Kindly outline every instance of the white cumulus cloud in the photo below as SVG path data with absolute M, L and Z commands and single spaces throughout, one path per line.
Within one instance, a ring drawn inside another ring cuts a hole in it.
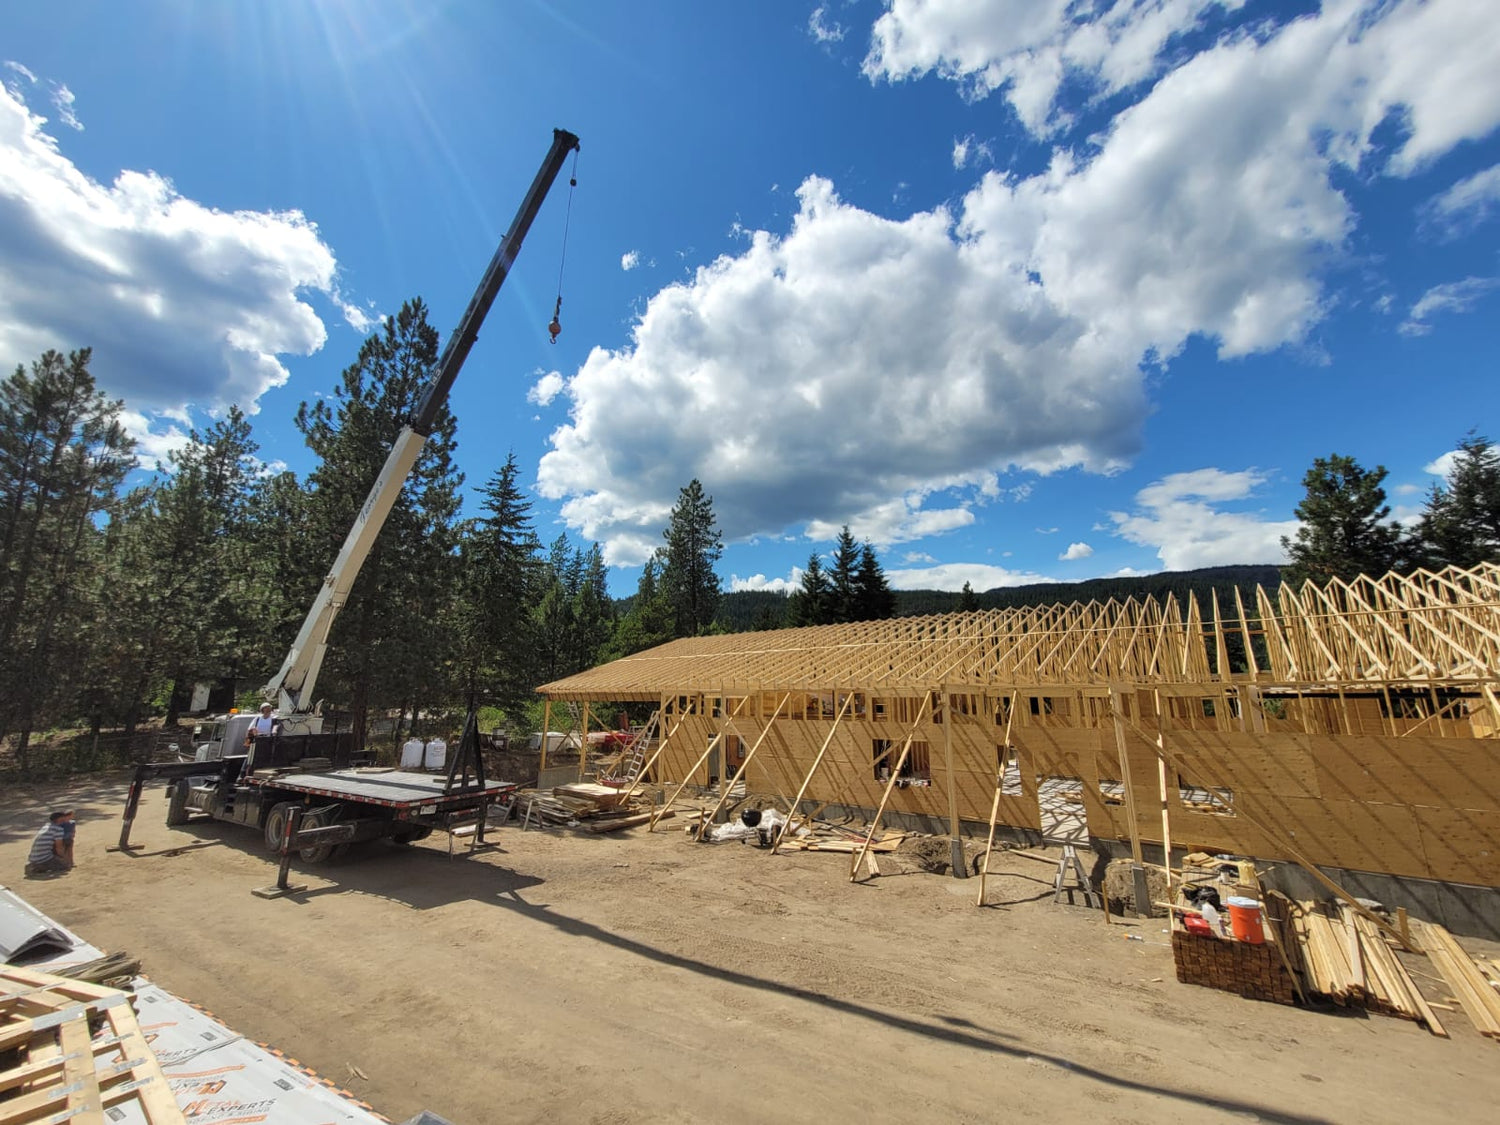
M 634 250 L 630 250 L 623 254 L 620 260 L 620 265 L 622 270 L 627 272 L 636 268 L 640 263 L 640 255 L 638 251 Z
M 537 405 L 544 407 L 550 405 L 565 388 L 566 382 L 562 375 L 556 370 L 545 374 L 527 390 L 527 400 Z
M 788 594 L 799 590 L 802 578 L 802 569 L 794 567 L 788 577 L 769 578 L 763 574 L 759 573 L 743 578 L 736 574 L 731 574 L 729 585 L 731 592 L 752 591 L 768 591 Z
M 1019 586 L 1052 581 L 1049 577 L 1033 573 L 1015 571 L 986 564 L 972 563 L 949 563 L 928 567 L 890 570 L 886 572 L 888 581 L 894 589 L 960 591 L 967 582 L 975 593 L 999 587 Z
M 1225 358 L 1302 344 L 1333 302 L 1324 278 L 1350 255 L 1349 238 L 1360 218 L 1338 185 L 1351 174 L 1406 176 L 1500 123 L 1500 42 L 1480 6 L 1453 0 L 1369 4 L 1340 0 L 1278 27 L 1267 20 L 1220 36 L 1194 55 L 1177 49 L 1182 34 L 1239 7 L 1206 0 L 1144 0 L 1106 4 L 894 1 L 878 22 L 869 67 L 885 78 L 931 71 L 989 89 L 1041 89 L 1028 118 L 1039 130 L 1061 128 L 1048 87 L 1020 59 L 1053 48 L 1064 77 L 1076 72 L 1102 91 L 1141 91 L 1100 130 L 1056 152 L 1046 170 L 1026 178 L 990 170 L 958 204 L 888 218 L 844 202 L 828 179 L 804 180 L 788 231 L 744 231 L 743 246 L 651 296 L 625 347 L 595 350 L 568 384 L 569 415 L 539 467 L 539 487 L 574 529 L 603 543 L 612 563 L 640 562 L 626 544 L 654 541 L 679 487 L 695 477 L 705 482 L 727 538 L 801 531 L 817 538 L 842 523 L 884 545 L 962 526 L 993 496 L 998 471 L 1118 470 L 1137 453 L 1148 408 L 1141 367 L 1167 364 L 1194 336 L 1208 339 Z M 1397 136 L 1374 141 L 1376 130 L 1394 120 Z
M 1095 551 L 1087 542 L 1072 542 L 1068 547 L 1059 557 L 1059 561 L 1074 561 L 1091 557 Z
M 303 295 L 320 292 L 354 320 L 337 295 L 337 262 L 314 225 L 300 213 L 224 212 L 183 196 L 157 172 L 122 171 L 109 186 L 85 176 L 63 153 L 60 145 L 12 88 L 0 89 L 0 357 L 21 363 L 49 348 L 93 347 L 93 371 L 108 393 L 123 397 L 146 428 L 193 406 L 216 410 L 237 402 L 252 414 L 261 395 L 289 377 L 278 356 L 316 352 L 327 338 L 324 323 Z M 170 427 L 160 440 L 172 441 Z
M 1249 500 L 1266 477 L 1254 468 L 1236 472 L 1210 468 L 1169 475 L 1137 492 L 1135 513 L 1110 512 L 1116 534 L 1135 544 L 1153 548 L 1168 571 L 1223 565 L 1252 564 L 1281 564 L 1286 560 L 1279 539 L 1296 534 L 1297 520 L 1269 521 L 1260 509 L 1224 510 L 1227 503 Z

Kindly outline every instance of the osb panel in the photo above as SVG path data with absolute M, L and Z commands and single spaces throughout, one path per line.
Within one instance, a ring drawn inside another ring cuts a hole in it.
M 1421 844 L 1434 878 L 1490 886 L 1500 886 L 1500 812 L 1493 810 L 1419 808 L 1411 809 L 1419 828 Z
M 1169 751 L 1179 758 L 1186 783 L 1295 796 L 1321 796 L 1319 778 L 1310 749 L 1308 736 L 1219 731 L 1185 731 L 1168 729 L 1165 742 Z
M 1444 808 L 1500 811 L 1500 745 L 1491 740 L 1461 740 L 1414 736 L 1402 738 L 1321 736 L 1310 741 L 1324 795 L 1353 800 Z

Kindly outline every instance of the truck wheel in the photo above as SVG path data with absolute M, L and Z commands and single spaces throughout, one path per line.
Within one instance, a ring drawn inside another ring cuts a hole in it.
M 190 785 L 186 779 L 179 779 L 171 784 L 168 789 L 168 804 L 166 816 L 166 826 L 175 827 L 188 823 L 189 818 L 187 799 Z
M 296 802 L 283 802 L 272 806 L 267 814 L 264 829 L 265 841 L 268 851 L 279 852 L 288 817 L 291 809 L 298 807 Z
M 429 826 L 412 826 L 392 834 L 391 838 L 395 844 L 406 845 L 426 838 L 431 835 L 433 829 Z
M 327 862 L 334 854 L 339 845 L 332 843 L 324 843 L 298 849 L 299 855 L 303 863 L 310 865 L 317 865 Z M 324 827 L 330 825 L 335 819 L 331 813 L 321 810 L 304 815 L 300 827 L 304 828 Z

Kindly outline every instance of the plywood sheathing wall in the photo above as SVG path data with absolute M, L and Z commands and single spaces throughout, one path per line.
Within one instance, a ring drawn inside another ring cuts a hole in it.
M 919 759 L 932 784 L 895 790 L 891 810 L 947 820 L 946 738 L 950 738 L 958 816 L 974 825 L 988 822 L 1012 698 L 1010 753 L 1016 765 L 999 801 L 999 824 L 1039 831 L 1038 779 L 1076 778 L 1090 835 L 1130 838 L 1119 760 L 1123 736 L 1140 839 L 1161 842 L 1157 736 L 1170 768 L 1168 799 L 1174 845 L 1286 859 L 1291 848 L 1315 862 L 1359 870 L 1500 887 L 1500 567 L 1485 567 L 1265 591 L 1188 601 L 1137 599 L 680 640 L 543 687 L 543 695 L 568 700 L 650 699 L 681 725 L 658 764 L 657 776 L 706 783 L 711 764 L 686 777 L 712 737 L 727 733 L 758 749 L 745 774 L 750 791 L 791 796 L 807 781 L 808 800 L 874 808 L 884 790 L 874 764 L 878 741 L 898 746 L 909 736 L 927 747 Z M 826 739 L 830 749 L 810 782 L 808 771 Z M 718 776 L 733 771 L 721 750 Z

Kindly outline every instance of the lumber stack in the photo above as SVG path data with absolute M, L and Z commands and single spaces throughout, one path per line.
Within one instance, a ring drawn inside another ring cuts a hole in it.
M 50 1121 L 144 1120 L 149 1125 L 184 1125 L 185 1121 L 160 1067 L 140 1029 L 128 995 L 123 991 L 10 966 L 0 966 L 0 1121 L 6 1125 Z
M 1474 959 L 1462 949 L 1446 929 L 1438 924 L 1414 922 L 1413 926 L 1424 949 L 1477 1030 L 1482 1034 L 1493 1039 L 1500 1039 L 1500 996 L 1476 965 Z
M 607 786 L 585 783 L 575 783 L 546 790 L 526 789 L 517 793 L 516 806 L 523 825 L 562 826 L 582 828 L 594 833 L 611 831 L 643 823 L 650 813 L 650 805 L 637 795 L 627 800 L 623 791 Z
M 1208 934 L 1194 934 L 1174 924 L 1171 940 L 1177 979 L 1182 982 L 1228 991 L 1249 998 L 1291 1005 L 1294 1001 L 1293 979 L 1280 954 L 1273 935 L 1268 932 L 1266 942 L 1254 944 Z

